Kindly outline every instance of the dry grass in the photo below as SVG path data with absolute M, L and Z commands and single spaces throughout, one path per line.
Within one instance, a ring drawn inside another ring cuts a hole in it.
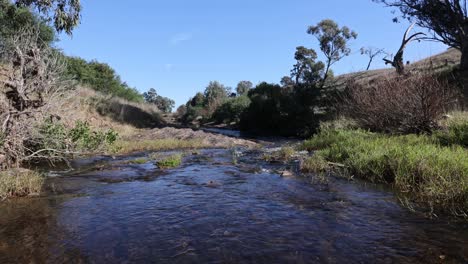
M 0 172 L 0 200 L 12 197 L 23 197 L 28 196 L 39 195 L 42 189 L 44 178 L 42 175 L 37 172 L 29 170 L 21 169 L 14 169 Z
M 88 122 L 93 128 L 101 130 L 106 130 L 111 128 L 118 132 L 121 137 L 127 137 L 135 134 L 138 129 L 131 123 L 127 123 L 123 120 L 119 120 L 119 114 L 126 115 L 122 112 L 126 109 L 119 108 L 119 112 L 112 115 L 109 113 L 103 115 L 104 108 L 108 109 L 111 113 L 110 105 L 118 106 L 123 105 L 129 106 L 133 109 L 140 109 L 139 112 L 147 114 L 144 116 L 153 116 L 155 120 L 159 118 L 159 112 L 156 106 L 151 104 L 130 102 L 122 99 L 106 96 L 89 88 L 79 87 L 75 91 L 71 91 L 69 96 L 66 97 L 66 102 L 59 110 L 58 115 L 62 117 L 63 122 L 71 126 L 79 120 Z M 136 116 L 137 120 L 141 119 L 141 117 Z M 107 107 L 103 104 L 108 104 L 108 107 Z
M 447 68 L 453 67 L 459 64 L 460 60 L 461 54 L 458 50 L 454 49 L 449 49 L 446 51 L 441 53 L 419 61 L 412 63 L 408 66 L 407 65 L 407 70 L 412 73 L 425 73 L 429 70 L 434 71 L 441 71 Z M 396 76 L 395 69 L 391 68 L 381 69 L 357 72 L 342 75 L 337 77 L 336 80 L 337 85 L 340 86 L 344 85 L 349 79 L 353 79 L 359 83 L 371 83 L 376 80 L 383 78 L 387 78 L 390 76 Z M 432 60 L 432 66 L 430 65 Z

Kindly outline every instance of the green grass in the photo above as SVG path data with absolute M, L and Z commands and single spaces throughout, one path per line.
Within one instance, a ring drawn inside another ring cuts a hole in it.
M 180 154 L 176 154 L 169 156 L 165 157 L 157 161 L 156 164 L 159 168 L 164 169 L 174 168 L 179 167 L 182 163 L 182 159 L 183 155 L 179 153 Z
M 23 169 L 14 169 L 6 171 L 0 171 L 0 200 L 12 197 L 22 197 L 40 194 L 44 181 L 44 177 L 40 174 L 34 171 L 27 170 Z
M 322 156 L 318 155 L 314 155 L 312 156 L 307 158 L 301 162 L 300 170 L 304 173 L 326 173 L 329 169 L 330 167 L 328 163 Z
M 196 149 L 198 148 L 211 147 L 204 144 L 199 140 L 189 140 L 167 139 L 162 139 L 158 140 L 143 140 L 131 141 L 119 140 L 108 150 L 112 153 L 117 154 L 128 154 L 133 152 L 146 151 L 161 151 L 168 150 L 191 149 Z
M 468 113 L 464 112 L 457 112 L 450 114 L 451 117 L 442 123 L 443 129 L 440 131 L 436 131 L 434 134 L 435 139 L 439 141 L 442 145 L 460 145 L 468 148 Z
M 414 199 L 432 208 L 441 210 L 468 209 L 468 150 L 458 145 L 442 146 L 434 137 L 423 135 L 412 135 L 394 136 L 372 133 L 360 130 L 325 130 L 302 144 L 302 148 L 308 150 L 316 150 L 315 155 L 326 161 L 343 164 L 348 172 L 354 176 L 375 182 L 390 183 L 399 191 L 410 194 Z M 322 170 L 321 163 L 313 165 L 319 161 L 310 161 L 312 170 L 315 167 Z

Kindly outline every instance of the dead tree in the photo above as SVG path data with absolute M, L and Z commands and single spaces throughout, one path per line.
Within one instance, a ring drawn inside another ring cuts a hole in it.
M 369 48 L 362 47 L 360 51 L 361 51 L 361 55 L 365 55 L 368 56 L 369 60 L 366 70 L 367 71 L 369 70 L 372 63 L 376 57 L 380 55 L 385 54 L 385 50 L 372 47 L 367 47 Z
M 33 28 L 23 30 L 10 39 L 1 39 L 0 57 L 4 62 L 7 76 L 0 81 L 0 136 L 1 140 L 0 151 L 0 167 L 14 167 L 34 156 L 44 152 L 35 153 L 35 149 L 29 147 L 34 144 L 34 127 L 37 122 L 44 119 L 51 108 L 50 102 L 59 97 L 68 86 L 63 78 L 63 72 L 65 65 L 60 54 L 55 50 L 45 44 L 41 43 L 38 30 Z
M 393 66 L 396 70 L 399 75 L 403 75 L 405 72 L 404 60 L 403 59 L 404 55 L 404 51 L 407 45 L 411 42 L 416 40 L 420 40 L 419 36 L 425 36 L 426 34 L 419 32 L 409 36 L 409 34 L 415 25 L 415 23 L 414 23 L 410 25 L 410 26 L 406 31 L 403 38 L 401 46 L 392 60 L 390 60 L 386 58 L 383 59 L 385 63 L 385 64 L 389 64 Z

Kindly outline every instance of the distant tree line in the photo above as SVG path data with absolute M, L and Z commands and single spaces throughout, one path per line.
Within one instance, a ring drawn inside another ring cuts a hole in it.
M 308 28 L 307 33 L 317 38 L 320 47 L 326 62 L 318 61 L 318 55 L 316 51 L 303 46 L 297 47 L 295 55 L 296 62 L 289 76 L 282 77 L 281 85 L 263 82 L 254 87 L 250 81 L 240 81 L 236 88 L 237 94 L 232 94 L 231 89 L 217 82 L 211 82 L 206 88 L 204 93 L 199 93 L 189 100 L 186 105 L 179 108 L 178 113 L 183 122 L 213 122 L 237 125 L 243 130 L 255 131 L 265 134 L 272 134 L 302 136 L 308 136 L 314 133 L 318 127 L 320 120 L 326 118 L 328 111 L 324 98 L 328 95 L 327 88 L 333 84 L 333 75 L 332 66 L 344 57 L 350 55 L 349 41 L 358 37 L 355 32 L 346 27 L 339 27 L 337 23 L 328 19 L 322 21 L 316 25 Z

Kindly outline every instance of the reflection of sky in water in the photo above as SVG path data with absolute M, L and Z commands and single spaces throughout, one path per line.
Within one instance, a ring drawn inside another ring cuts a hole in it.
M 150 162 L 140 165 L 130 165 L 126 162 L 136 157 L 99 163 L 98 170 L 85 169 L 67 177 L 53 179 L 59 194 L 49 199 L 13 200 L 0 205 L 0 263 L 27 262 L 32 259 L 39 263 L 78 261 L 102 263 L 130 262 L 134 263 L 215 262 L 297 263 L 303 262 L 370 263 L 438 263 L 443 255 L 448 262 L 466 262 L 468 258 L 468 232 L 462 227 L 448 224 L 440 220 L 428 220 L 400 208 L 392 194 L 384 190 L 339 180 L 333 180 L 327 184 L 310 184 L 304 180 L 295 178 L 282 178 L 261 168 L 274 169 L 269 165 L 256 161 L 253 156 L 242 156 L 235 167 L 229 150 L 206 150 L 200 155 L 189 155 L 181 168 L 161 172 Z

